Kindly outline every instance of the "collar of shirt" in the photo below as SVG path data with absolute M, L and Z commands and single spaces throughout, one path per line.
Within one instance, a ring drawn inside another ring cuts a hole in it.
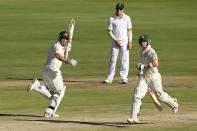
M 151 44 L 150 46 L 149 44 L 145 50 L 142 50 L 142 52 L 144 52 L 151 48 Z
M 123 16 L 121 18 L 117 17 L 116 12 L 114 15 L 115 20 L 116 19 L 121 19 L 126 16 L 125 15 L 123 12 Z
M 58 40 L 58 44 L 63 47 L 65 46 L 62 46 L 61 42 Z

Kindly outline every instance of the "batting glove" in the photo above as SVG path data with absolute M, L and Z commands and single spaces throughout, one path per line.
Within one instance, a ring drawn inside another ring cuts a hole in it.
M 71 50 L 71 48 L 70 47 L 66 47 L 66 49 L 69 53 Z
M 143 70 L 145 67 L 145 65 L 141 63 L 140 62 L 137 66 L 138 71 L 139 70 Z
M 70 64 L 73 66 L 76 66 L 77 62 L 77 60 L 71 59 L 69 60 L 65 63 Z
M 69 42 L 66 46 L 70 48 L 72 47 L 71 42 Z
M 143 71 L 138 71 L 137 74 L 137 76 L 142 77 L 143 77 Z
M 71 51 L 71 47 L 72 47 L 71 43 L 68 43 L 65 47 L 65 48 L 69 53 Z

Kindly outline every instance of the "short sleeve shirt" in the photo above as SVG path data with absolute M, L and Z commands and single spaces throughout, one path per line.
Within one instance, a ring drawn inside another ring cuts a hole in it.
M 125 14 L 124 13 L 122 18 L 118 18 L 115 13 L 112 17 L 111 16 L 108 22 L 108 30 L 112 30 L 113 33 L 115 37 L 119 40 L 123 40 L 128 39 L 128 35 L 127 33 L 129 28 L 130 30 L 132 27 L 132 25 L 131 20 L 129 16 Z
M 154 49 L 150 47 L 152 46 L 148 45 L 147 49 L 141 52 L 141 63 L 143 64 L 147 64 L 152 63 L 152 61 L 157 59 L 158 61 L 158 57 Z M 151 70 L 150 68 L 145 71 L 148 72 L 150 74 L 155 72 L 159 72 L 158 71 L 157 67 L 153 67 Z
M 51 68 L 59 70 L 61 68 L 62 62 L 63 61 L 58 60 L 55 55 L 57 53 L 62 54 L 60 55 L 64 56 L 65 49 L 58 40 L 50 49 L 48 53 L 48 55 L 47 60 L 45 66 L 51 67 Z

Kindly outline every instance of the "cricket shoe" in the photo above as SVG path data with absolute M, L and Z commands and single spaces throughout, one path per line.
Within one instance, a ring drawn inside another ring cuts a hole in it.
M 54 110 L 50 108 L 47 108 L 44 114 L 44 117 L 47 118 L 53 117 L 53 114 Z
M 138 123 L 140 123 L 139 118 L 133 119 L 135 118 L 129 118 L 128 117 L 127 122 L 135 124 Z
M 104 83 L 111 84 L 112 82 L 112 80 L 108 78 L 104 80 Z
M 38 88 L 40 83 L 39 82 L 36 78 L 34 79 L 33 79 L 31 83 L 29 85 L 27 89 L 28 92 L 32 91 L 33 89 Z
M 177 107 L 173 107 L 173 109 L 172 109 L 174 114 L 176 114 L 178 111 L 178 105 L 177 98 L 174 98 L 174 101 L 177 105 Z
M 127 84 L 128 83 L 128 79 L 126 78 L 122 79 L 121 78 L 122 84 Z

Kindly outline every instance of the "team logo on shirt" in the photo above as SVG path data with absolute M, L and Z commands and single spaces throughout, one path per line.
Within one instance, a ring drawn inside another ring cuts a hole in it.
M 56 48 L 56 52 L 58 49 L 59 48 Z

